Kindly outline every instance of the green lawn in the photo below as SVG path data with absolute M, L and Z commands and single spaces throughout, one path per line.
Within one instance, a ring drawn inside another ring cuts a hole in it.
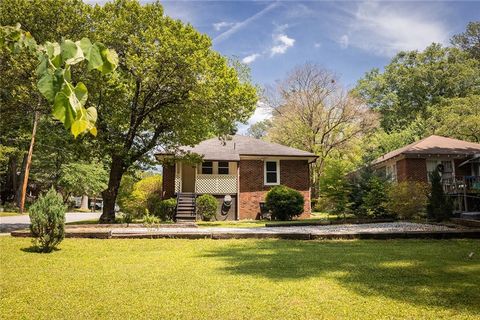
M 0 212 L 0 217 L 13 216 L 20 216 L 21 214 L 17 212 L 16 212 L 2 211 L 4 212 Z M 23 214 L 26 215 L 26 214 L 27 213 Z
M 339 241 L 231 240 L 108 240 L 68 239 L 61 244 L 61 250 L 48 254 L 32 253 L 29 239 L 0 237 L 0 312 L 2 319 L 203 319 L 390 319 L 398 318 L 419 319 L 478 319 L 480 315 L 480 241 L 468 240 L 446 241 Z M 471 251 L 475 252 L 472 258 L 467 258 Z

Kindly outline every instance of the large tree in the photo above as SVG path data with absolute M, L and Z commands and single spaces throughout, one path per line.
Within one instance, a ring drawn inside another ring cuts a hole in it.
M 114 207 L 121 179 L 127 169 L 150 154 L 156 146 L 172 149 L 182 145 L 192 145 L 211 135 L 225 135 L 233 131 L 236 121 L 246 121 L 254 110 L 257 97 L 255 88 L 248 83 L 240 81 L 235 68 L 229 66 L 226 59 L 211 49 L 211 41 L 209 37 L 198 32 L 191 26 L 164 16 L 162 6 L 158 3 L 142 5 L 135 1 L 117 1 L 96 7 L 91 17 L 93 21 L 89 38 L 101 41 L 119 53 L 119 67 L 111 77 L 107 88 L 101 87 L 93 76 L 86 86 L 94 88 L 92 98 L 98 106 L 98 149 L 111 157 L 108 187 L 102 194 L 104 202 L 102 222 L 114 221 Z
M 292 70 L 283 81 L 278 82 L 269 95 L 269 104 L 273 109 L 272 127 L 268 130 L 267 138 L 273 141 L 312 152 L 319 156 L 314 166 L 312 178 L 314 191 L 318 191 L 318 183 L 327 157 L 334 151 L 343 148 L 356 139 L 372 131 L 376 126 L 376 115 L 364 105 L 362 101 L 352 96 L 339 82 L 336 76 L 331 72 L 317 65 L 308 63 Z
M 396 55 L 381 73 L 379 69 L 374 69 L 366 74 L 358 83 L 355 89 L 355 93 L 366 101 L 370 108 L 380 111 L 382 127 L 388 132 L 404 129 L 418 118 L 425 120 L 429 117 L 431 109 L 436 107 L 444 99 L 465 97 L 472 94 L 480 94 L 480 61 L 473 58 L 467 53 L 458 48 L 444 47 L 437 44 L 433 44 L 421 52 L 417 51 L 402 52 Z
M 451 43 L 455 46 L 469 53 L 473 57 L 480 60 L 480 21 L 475 21 L 468 24 L 465 32 L 460 34 L 454 35 L 451 40 Z

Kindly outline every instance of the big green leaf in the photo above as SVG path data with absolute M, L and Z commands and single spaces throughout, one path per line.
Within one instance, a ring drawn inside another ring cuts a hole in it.
M 79 46 L 74 42 L 70 40 L 67 39 L 62 42 L 61 46 L 61 50 L 62 58 L 65 62 L 67 64 L 75 64 L 84 60 L 84 57 L 83 52 Z
M 85 120 L 81 119 L 80 120 L 76 120 L 72 123 L 71 130 L 71 131 L 75 138 L 80 134 L 87 130 L 87 129 L 89 126 L 89 122 Z
M 54 101 L 53 108 L 53 116 L 57 119 L 61 121 L 66 129 L 70 128 L 76 117 L 76 110 L 72 106 L 70 102 L 69 97 L 63 92 L 59 92 L 56 96 Z
M 88 92 L 86 86 L 81 82 L 79 82 L 75 88 L 74 91 L 74 95 L 75 93 L 76 97 L 82 106 L 84 106 L 86 103 L 88 96 Z
M 54 78 L 55 78 L 52 74 L 48 73 L 44 73 L 44 75 L 40 79 L 37 84 L 37 86 L 39 90 L 42 94 L 50 103 L 53 102 L 55 97 L 56 93 L 54 86 Z
M 111 50 L 107 48 L 101 43 L 98 42 L 94 45 L 98 47 L 103 61 L 103 64 L 96 68 L 104 74 L 107 74 L 115 70 L 118 64 L 118 56 L 115 51 Z
M 89 39 L 85 38 L 84 38 L 80 41 L 76 43 L 82 48 L 85 58 L 88 62 L 88 70 L 98 69 L 99 68 L 103 65 L 103 61 L 102 57 L 100 53 L 100 50 L 97 44 L 92 45 Z

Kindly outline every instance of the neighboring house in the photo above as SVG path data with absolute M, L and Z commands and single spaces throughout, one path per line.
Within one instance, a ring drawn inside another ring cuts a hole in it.
M 460 203 L 463 207 L 458 209 L 463 211 L 472 210 L 480 210 L 480 144 L 434 135 L 433 135 L 396 150 L 390 152 L 373 161 L 372 165 L 377 172 L 381 172 L 386 176 L 390 177 L 394 181 L 399 182 L 408 180 L 413 181 L 429 182 L 429 175 L 432 171 L 437 170 L 441 173 L 444 189 L 448 194 L 461 197 Z
M 195 165 L 179 160 L 174 160 L 175 165 L 163 165 L 163 198 L 177 197 L 178 202 L 177 211 L 177 220 L 187 220 L 195 218 L 194 198 L 202 194 L 210 194 L 216 197 L 219 203 L 217 214 L 218 220 L 259 219 L 262 203 L 264 203 L 266 194 L 271 187 L 280 184 L 298 190 L 305 198 L 304 212 L 301 217 L 307 217 L 311 214 L 310 201 L 310 183 L 309 176 L 310 164 L 317 158 L 314 154 L 278 144 L 267 142 L 250 137 L 235 135 L 230 140 L 222 141 L 217 138 L 206 140 L 193 147 L 180 147 L 182 151 L 202 155 L 203 162 Z M 165 160 L 176 156 L 171 153 L 165 152 L 156 155 L 158 159 Z

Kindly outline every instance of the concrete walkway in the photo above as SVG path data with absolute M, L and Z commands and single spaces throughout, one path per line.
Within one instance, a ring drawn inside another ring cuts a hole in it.
M 12 216 L 0 217 L 0 233 L 5 233 L 10 232 L 14 230 L 29 228 L 30 220 L 28 215 L 20 215 L 16 216 Z M 67 212 L 66 215 L 66 222 L 72 222 L 88 220 L 97 219 L 100 217 L 101 213 L 87 213 L 71 212 Z

